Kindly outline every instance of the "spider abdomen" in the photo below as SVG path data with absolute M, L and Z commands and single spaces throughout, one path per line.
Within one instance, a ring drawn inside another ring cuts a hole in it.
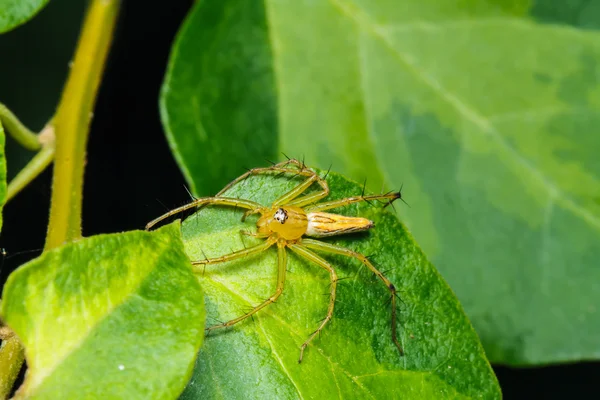
M 325 237 L 362 231 L 368 230 L 374 226 L 373 222 L 365 218 L 357 217 L 352 217 L 336 214 L 321 212 L 312 212 L 307 215 L 308 222 L 307 226 L 306 235 L 313 237 Z

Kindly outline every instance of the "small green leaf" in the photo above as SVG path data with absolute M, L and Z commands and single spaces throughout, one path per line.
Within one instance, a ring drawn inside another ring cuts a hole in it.
M 0 0 L 0 33 L 8 31 L 24 23 L 35 16 L 48 2 L 50 0 Z
M 178 224 L 173 224 L 155 232 L 133 232 L 92 237 L 48 252 L 20 268 L 10 276 L 4 290 L 2 305 L 2 318 L 17 334 L 25 346 L 28 369 L 26 379 L 19 393 L 22 397 L 41 399 L 95 398 L 160 399 L 176 397 L 181 392 L 189 378 L 196 354 L 202 342 L 204 321 L 203 295 L 197 280 L 192 273 L 182 247 Z
M 187 20 L 174 47 L 163 95 L 163 118 L 170 133 L 172 147 L 197 195 L 213 194 L 237 173 L 231 168 L 261 165 L 280 151 L 324 169 L 329 167 L 361 182 L 366 177 L 372 190 L 405 188 L 406 200 L 413 206 L 401 216 L 427 254 L 455 290 L 479 334 L 491 361 L 512 364 L 533 364 L 598 358 L 600 345 L 600 291 L 596 285 L 600 280 L 600 164 L 598 160 L 600 112 L 600 32 L 579 27 L 600 27 L 597 2 L 462 0 L 335 0 L 319 2 L 279 1 L 222 1 L 200 0 Z M 256 147 L 256 143 L 268 143 L 268 150 Z M 252 54 L 241 58 L 239 48 Z M 245 92 L 227 89 L 252 87 Z
M 325 316 L 329 299 L 329 273 L 288 251 L 287 277 L 283 294 L 277 301 L 231 329 L 215 331 L 208 336 L 198 358 L 193 378 L 183 395 L 183 399 L 228 398 L 336 398 L 402 398 L 406 399 L 477 398 L 500 398 L 499 388 L 476 335 L 454 295 L 395 216 L 379 207 L 364 205 L 345 207 L 334 211 L 367 217 L 375 222 L 375 228 L 366 233 L 327 240 L 370 256 L 373 262 L 389 277 L 399 290 L 399 338 L 405 350 L 405 357 L 400 356 L 391 339 L 389 295 L 387 288 L 356 260 L 322 254 L 335 268 L 340 279 L 333 319 L 307 349 L 302 364 L 298 363 L 299 347 Z M 272 248 L 252 258 L 208 266 L 200 279 L 207 296 L 208 324 L 212 325 L 240 316 L 274 294 L 277 270 L 277 250 Z M 207 207 L 185 221 L 182 228 L 186 251 L 192 260 L 218 256 L 261 242 L 257 239 L 240 237 L 240 229 L 255 231 L 256 216 L 240 223 L 241 210 Z M 229 190 L 226 196 L 250 199 L 266 205 L 299 182 L 272 176 L 252 177 Z M 328 178 L 332 199 L 360 194 L 361 187 L 332 172 Z
M 5 154 L 5 135 L 2 124 L 0 121 L 0 231 L 2 230 L 3 222 L 3 208 L 5 204 L 6 200 L 7 190 L 7 174 Z

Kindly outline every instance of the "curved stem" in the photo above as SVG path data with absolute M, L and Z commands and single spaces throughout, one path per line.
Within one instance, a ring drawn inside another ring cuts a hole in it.
M 4 104 L 0 103 L 0 120 L 8 133 L 19 143 L 24 147 L 29 150 L 35 151 L 40 149 L 41 145 L 36 134 L 23 125 L 23 124 Z
M 53 146 L 46 146 L 33 157 L 30 161 L 8 184 L 7 191 L 6 202 L 9 201 L 42 172 L 43 172 L 53 159 L 55 150 Z
M 85 19 L 72 66 L 54 121 L 56 133 L 56 146 L 50 216 L 45 248 L 47 250 L 81 237 L 81 217 L 83 178 L 87 137 L 93 108 L 99 84 L 110 45 L 120 2 L 119 0 L 92 0 Z

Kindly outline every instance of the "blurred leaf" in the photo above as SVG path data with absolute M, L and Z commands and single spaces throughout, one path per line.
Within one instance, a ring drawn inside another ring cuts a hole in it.
M 25 381 L 19 392 L 22 397 L 57 399 L 94 398 L 161 399 L 176 397 L 181 392 L 189 378 L 197 352 L 202 341 L 204 320 L 203 295 L 182 248 L 178 223 L 152 233 L 138 232 L 95 236 L 48 252 L 21 267 L 11 275 L 3 291 L 2 318 L 17 334 L 25 346 L 28 369 Z
M 8 31 L 24 23 L 30 19 L 42 9 L 48 2 L 48 0 L 0 0 L 0 33 Z
M 387 288 L 356 260 L 322 254 L 335 268 L 340 278 L 333 319 L 307 349 L 302 363 L 298 364 L 299 348 L 326 314 L 329 297 L 329 274 L 318 265 L 308 262 L 288 250 L 287 278 L 282 298 L 229 330 L 217 330 L 209 335 L 197 361 L 194 377 L 182 397 L 186 399 L 213 398 L 399 398 L 430 399 L 474 397 L 500 398 L 499 388 L 476 335 L 454 295 L 395 216 L 379 207 L 353 205 L 337 210 L 347 215 L 362 215 L 374 221 L 376 227 L 367 233 L 335 238 L 332 242 L 368 255 L 396 285 L 400 293 L 399 314 L 399 338 L 405 349 L 405 356 L 401 358 L 391 339 L 389 295 Z M 274 293 L 277 273 L 277 250 L 272 248 L 254 257 L 207 267 L 200 281 L 207 294 L 207 309 L 209 325 L 229 320 L 243 314 Z M 255 230 L 256 217 L 245 223 L 239 222 L 243 211 L 224 208 L 205 208 L 184 222 L 182 228 L 186 250 L 191 259 L 219 256 L 263 241 L 257 239 L 241 238 L 240 229 Z M 295 179 L 283 179 L 270 176 L 253 177 L 226 192 L 226 196 L 250 199 L 266 205 L 299 182 Z M 359 194 L 361 187 L 332 172 L 328 178 L 332 199 Z
M 174 152 L 197 194 L 213 193 L 233 176 L 230 172 L 234 165 L 255 166 L 257 159 L 282 151 L 322 168 L 332 167 L 361 182 L 366 177 L 372 189 L 405 187 L 405 196 L 412 207 L 401 216 L 460 298 L 492 361 L 511 364 L 532 364 L 598 358 L 600 345 L 600 267 L 600 164 L 598 160 L 600 112 L 600 32 L 561 25 L 541 24 L 528 17 L 530 1 L 512 0 L 427 1 L 337 0 L 310 3 L 289 1 L 254 2 L 255 18 L 241 21 L 243 13 L 235 7 L 251 2 L 223 2 L 200 0 L 185 23 L 175 44 L 163 95 L 163 115 Z M 256 51 L 251 65 L 273 65 L 258 76 L 247 76 L 247 61 L 229 47 L 234 37 Z M 276 121 L 276 129 L 255 132 L 255 141 L 270 144 L 267 152 L 254 148 L 238 153 L 231 148 L 253 141 L 246 138 L 258 121 Z M 231 101 L 225 88 L 253 84 L 243 104 Z M 232 127 L 230 113 L 246 115 L 249 120 Z M 537 5 L 535 18 L 548 20 L 552 16 Z M 183 115 L 179 107 L 186 105 L 197 111 Z M 195 156 L 193 161 L 182 156 L 186 152 Z M 201 134 L 204 142 L 193 140 Z
M 530 14 L 535 18 L 541 21 L 551 23 L 566 24 L 585 29 L 600 29 L 600 2 L 587 0 L 571 0 L 567 1 L 561 0 L 537 0 L 533 2 Z
M 5 154 L 5 135 L 2 124 L 0 122 L 0 232 L 3 224 L 3 208 L 5 204 L 6 200 L 7 190 L 7 174 Z

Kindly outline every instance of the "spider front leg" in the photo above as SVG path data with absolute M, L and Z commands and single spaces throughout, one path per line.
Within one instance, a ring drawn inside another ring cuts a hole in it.
M 329 194 L 329 188 L 327 182 L 314 171 L 307 168 L 302 163 L 301 169 L 297 174 L 308 176 L 308 179 L 280 197 L 273 202 L 273 206 L 289 205 L 290 206 L 302 207 L 308 204 L 312 204 L 325 197 Z M 322 187 L 320 191 L 298 198 L 303 193 L 315 182 Z M 293 159 L 289 162 L 293 161 L 299 163 L 297 160 Z
M 298 362 L 301 363 L 303 358 L 303 354 L 305 349 L 308 345 L 322 330 L 328 322 L 332 319 L 335 303 L 337 282 L 338 278 L 335 271 L 328 262 L 303 246 L 298 244 L 289 244 L 289 248 L 299 255 L 315 263 L 326 270 L 330 273 L 330 300 L 326 317 L 321 322 L 319 326 L 302 345 Z
M 328 243 L 310 239 L 303 239 L 301 243 L 306 247 L 312 249 L 329 253 L 338 254 L 354 258 L 360 261 L 365 265 L 379 278 L 389 291 L 391 295 L 391 304 L 392 310 L 391 327 L 392 339 L 398 350 L 401 356 L 404 354 L 402 347 L 399 342 L 397 337 L 396 316 L 396 302 L 397 290 L 390 280 L 383 275 L 364 255 L 349 249 Z
M 299 171 L 289 170 L 285 170 L 284 173 L 293 173 L 293 174 L 307 177 L 307 179 L 289 191 L 273 201 L 272 207 L 277 207 L 287 205 L 291 206 L 302 207 L 308 204 L 312 204 L 325 197 L 329 194 L 329 188 L 327 182 L 315 172 L 303 166 Z M 257 174 L 277 170 L 276 166 L 268 168 L 251 170 L 230 185 L 236 183 L 241 179 L 253 172 Z M 297 198 L 303 193 L 315 183 L 322 187 L 320 191 L 304 196 Z M 248 210 L 242 217 L 242 223 L 250 215 L 263 212 L 261 209 Z M 287 162 L 299 162 L 296 160 L 292 159 Z
M 200 207 L 207 205 L 222 205 L 242 208 L 252 210 L 262 209 L 261 205 L 255 202 L 243 199 L 230 198 L 224 197 L 218 197 L 213 197 L 199 198 L 185 205 L 172 210 L 153 220 L 146 225 L 145 229 L 149 230 L 158 223 L 172 216 L 187 210 L 190 209 Z
M 236 184 L 246 179 L 250 176 L 274 172 L 283 173 L 294 173 L 292 174 L 302 173 L 306 170 L 312 172 L 297 160 L 293 159 L 289 159 L 289 160 L 275 164 L 269 167 L 265 167 L 255 168 L 249 170 L 225 186 L 222 190 L 218 192 L 216 196 L 219 196 L 223 194 Z M 297 168 L 295 169 L 290 168 L 289 164 Z
M 259 305 L 255 307 L 249 312 L 241 316 L 221 324 L 212 326 L 205 329 L 207 332 L 212 330 L 231 326 L 249 317 L 270 304 L 276 301 L 283 291 L 284 287 L 287 263 L 287 255 L 283 244 L 278 243 L 278 272 L 276 290 L 269 298 Z
M 203 266 L 202 271 L 203 272 L 206 265 L 231 261 L 241 258 L 249 257 L 262 252 L 266 250 L 272 246 L 278 239 L 274 236 L 270 236 L 264 243 L 228 254 L 221 256 L 213 258 L 206 258 L 202 260 L 192 261 L 191 264 L 195 266 L 199 265 Z M 195 272 L 199 272 L 199 269 L 195 268 Z
M 316 212 L 328 210 L 336 208 L 363 201 L 368 203 L 372 201 L 376 201 L 387 200 L 386 206 L 390 204 L 397 199 L 401 199 L 401 192 L 389 192 L 389 193 L 377 195 L 365 195 L 350 197 L 338 200 L 320 203 L 315 205 L 309 206 L 304 209 L 308 212 Z

